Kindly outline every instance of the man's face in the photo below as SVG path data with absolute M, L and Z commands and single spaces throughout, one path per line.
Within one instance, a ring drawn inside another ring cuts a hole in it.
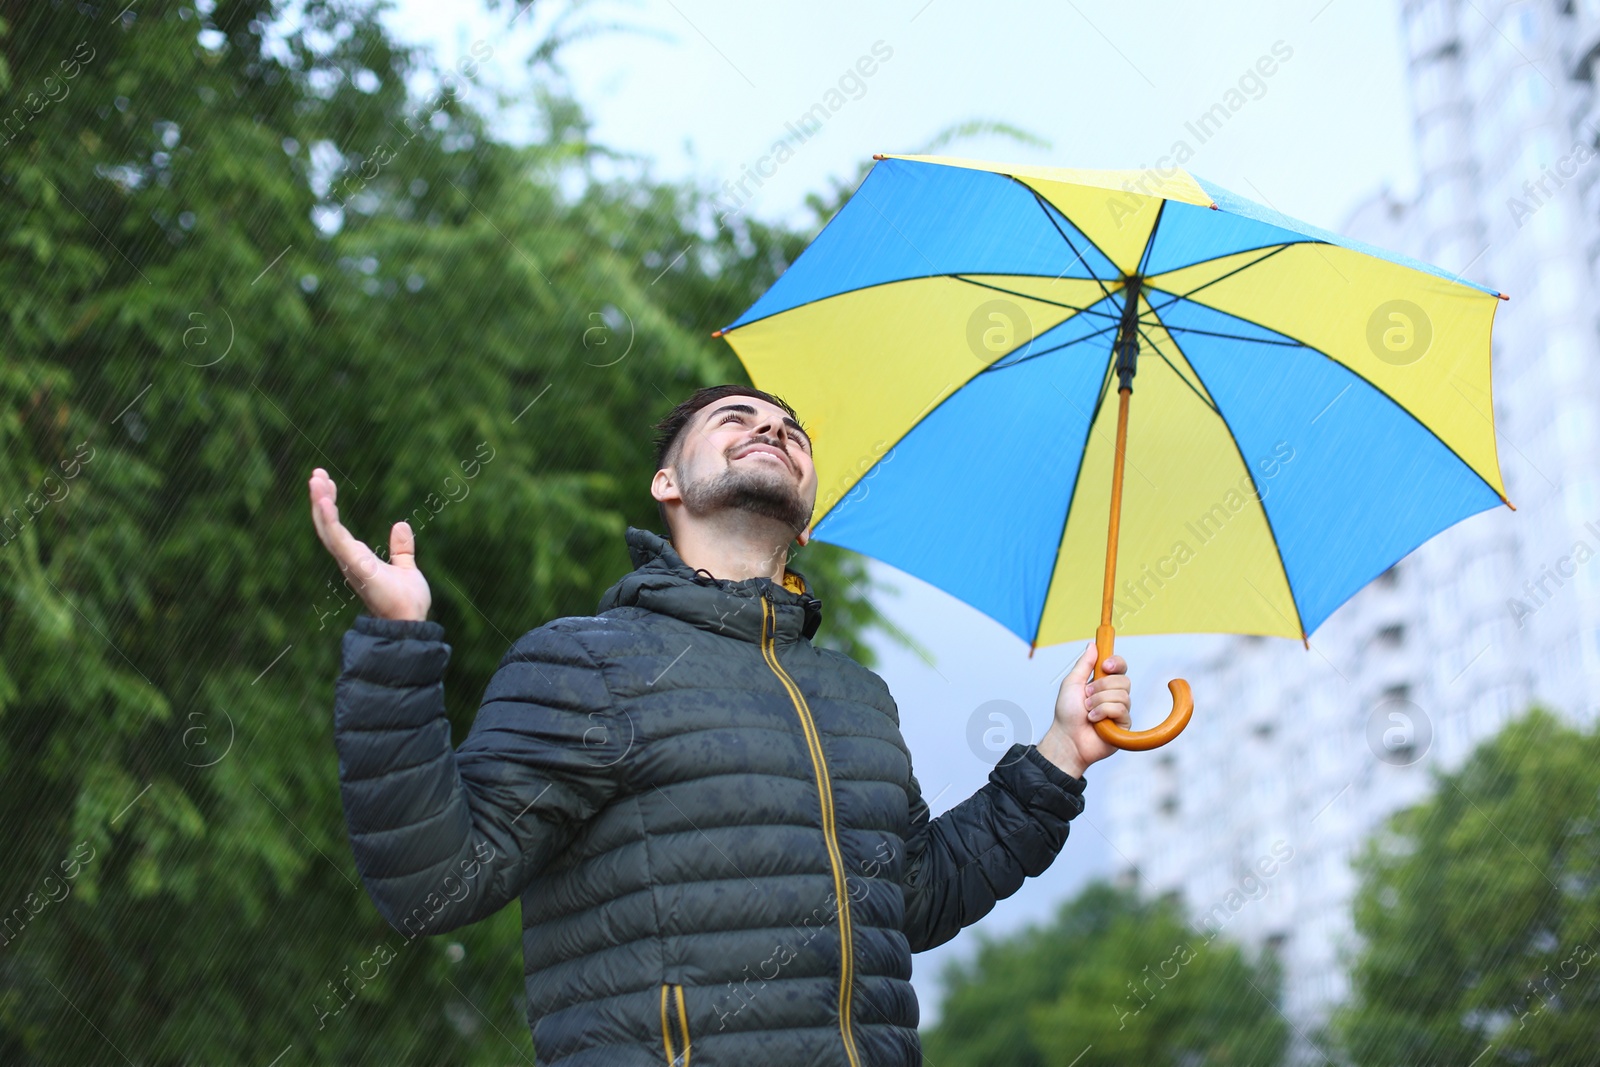
M 681 435 L 678 461 L 658 474 L 651 491 L 658 500 L 680 499 L 690 516 L 703 517 L 728 507 L 777 519 L 797 534 L 808 527 L 815 502 L 817 483 L 810 442 L 793 417 L 779 407 L 756 397 L 733 395 L 711 403 L 696 413 Z

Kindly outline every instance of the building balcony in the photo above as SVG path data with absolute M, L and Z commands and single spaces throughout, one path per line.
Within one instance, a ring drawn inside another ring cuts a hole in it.
M 1579 4 L 1579 12 L 1573 19 L 1575 31 L 1569 40 L 1565 50 L 1567 57 L 1565 67 L 1570 78 L 1583 81 L 1593 81 L 1594 61 L 1600 57 L 1600 11 L 1594 10 L 1593 5 Z
M 1428 58 L 1458 47 L 1458 34 L 1452 7 L 1444 0 L 1424 0 L 1408 7 L 1403 13 L 1406 46 L 1409 57 L 1414 61 Z
M 1600 86 L 1596 86 L 1589 94 L 1585 108 L 1575 124 L 1575 128 L 1581 130 L 1594 130 L 1600 127 L 1596 125 L 1600 123 Z

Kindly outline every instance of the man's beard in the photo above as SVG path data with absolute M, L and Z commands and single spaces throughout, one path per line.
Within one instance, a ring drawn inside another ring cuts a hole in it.
M 723 509 L 737 509 L 748 513 L 778 520 L 798 534 L 810 522 L 811 512 L 801 498 L 798 486 L 785 477 L 772 477 L 755 470 L 747 470 L 735 465 L 715 475 L 684 486 L 680 490 L 683 503 L 689 514 L 702 517 Z

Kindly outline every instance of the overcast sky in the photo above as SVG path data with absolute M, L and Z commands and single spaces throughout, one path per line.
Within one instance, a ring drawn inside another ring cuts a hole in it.
M 773 219 L 804 220 L 803 197 L 853 175 L 875 152 L 913 152 L 955 124 L 981 120 L 1009 124 L 1044 142 L 1036 146 L 993 135 L 953 143 L 944 154 L 1088 168 L 1152 166 L 1184 145 L 1188 169 L 1228 189 L 1318 225 L 1338 229 L 1352 207 L 1386 185 L 1404 196 L 1417 185 L 1396 4 L 1389 0 L 1317 0 L 1265 3 L 1095 2 L 974 5 L 942 0 L 770 5 L 704 0 L 651 0 L 640 4 L 597 4 L 589 21 L 629 26 L 576 43 L 563 54 L 573 90 L 594 119 L 595 141 L 644 157 L 657 177 L 737 184 L 799 117 L 820 102 L 831 107 L 828 120 L 768 177 L 736 194 L 743 211 Z M 903 594 L 882 604 L 896 624 L 934 652 L 932 664 L 884 642 L 881 672 L 896 698 L 918 777 L 937 813 L 981 787 L 998 753 L 969 747 L 969 726 L 1005 722 L 1012 705 L 1028 718 L 1034 741 L 1048 724 L 1060 677 L 1083 645 L 1040 649 L 1030 661 L 1025 644 L 988 618 L 917 580 L 881 567 Z M 970 953 L 976 930 L 999 934 L 1050 916 L 1057 903 L 1117 864 L 1105 814 L 1116 798 L 1107 790 L 1108 763 L 1150 756 L 1126 752 L 1088 773 L 1087 807 L 1057 864 L 948 945 L 914 959 L 924 1020 L 935 1017 L 938 971 L 944 959 Z M 400 39 L 432 45 L 441 63 L 453 66 L 480 40 L 495 50 L 478 81 L 526 99 L 528 48 L 550 25 L 543 7 L 525 15 L 509 0 L 492 13 L 485 4 L 396 0 L 388 22 Z M 1171 703 L 1156 661 L 1217 639 L 1172 637 L 1119 641 L 1135 678 L 1135 725 L 1152 725 Z M 1198 117 L 1219 103 L 1230 109 L 1228 122 L 1207 136 L 1196 128 Z M 513 113 L 503 133 L 522 137 L 525 119 Z

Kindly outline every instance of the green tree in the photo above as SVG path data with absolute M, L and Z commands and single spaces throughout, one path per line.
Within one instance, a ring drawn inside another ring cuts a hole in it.
M 306 1062 L 528 1062 L 517 908 L 450 937 L 405 943 L 368 904 L 349 856 L 330 729 L 340 635 L 359 608 L 311 532 L 305 483 L 314 465 L 334 474 L 348 525 L 380 546 L 392 521 L 409 518 L 454 654 L 445 686 L 458 742 L 500 657 L 517 635 L 555 616 L 592 613 L 600 592 L 630 566 L 620 535 L 626 525 L 656 526 L 648 424 L 695 386 L 743 377 L 728 349 L 708 335 L 754 300 L 804 238 L 749 222 L 729 230 L 696 213 L 697 191 L 644 181 L 601 181 L 582 111 L 547 78 L 538 143 L 508 146 L 464 100 L 491 41 L 435 62 L 389 41 L 369 1 L 303 0 L 290 20 L 269 0 L 94 5 L 0 0 L 0 209 L 7 219 L 0 271 L 7 296 L 0 380 L 0 882 L 0 1063 L 210 1062 Z M 798 560 L 829 606 L 829 640 L 867 660 L 859 634 L 876 620 L 861 559 L 815 544 Z M 420 75 L 440 88 L 407 91 Z
M 1537 707 L 1478 748 L 1458 772 L 1437 773 L 1430 800 L 1393 815 L 1357 861 L 1361 879 L 1353 916 L 1362 945 L 1352 961 L 1352 998 L 1333 1018 L 1332 1030 L 1357 1065 L 1493 1063 L 1592 1066 L 1600 1052 L 1600 778 L 1600 728 L 1582 733 Z
M 1276 1064 L 1286 1047 L 1287 1028 L 1275 1005 L 1279 984 L 1278 964 L 1269 953 L 1252 963 L 1237 944 L 1192 929 L 1177 898 L 1146 900 L 1098 881 L 1064 904 L 1053 923 L 999 939 L 981 938 L 971 962 L 952 961 L 941 976 L 945 991 L 938 1025 L 923 1035 L 925 1062 L 938 1067 L 1049 1067 L 1117 1065 Z

